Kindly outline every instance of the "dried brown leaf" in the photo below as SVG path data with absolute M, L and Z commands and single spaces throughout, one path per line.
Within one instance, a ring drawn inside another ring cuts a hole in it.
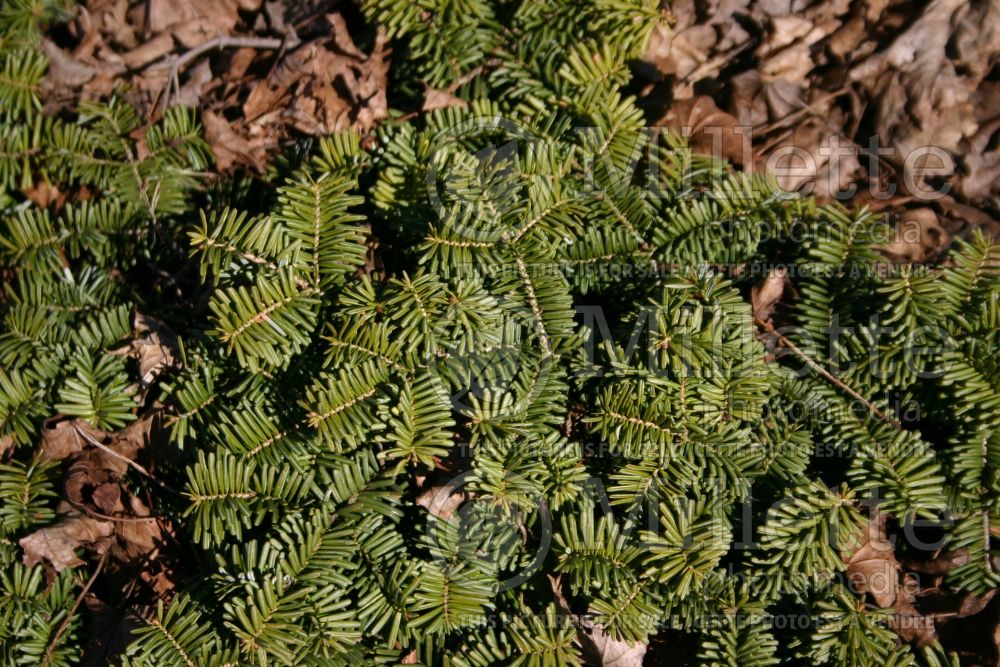
M 968 592 L 939 593 L 927 596 L 918 601 L 920 611 L 929 618 L 936 621 L 943 621 L 971 616 L 982 612 L 997 594 L 997 589 L 992 589 L 981 595 Z
M 465 491 L 460 488 L 456 489 L 449 486 L 434 486 L 421 493 L 416 499 L 416 503 L 427 509 L 431 515 L 444 520 L 450 519 L 454 512 L 468 497 Z
M 752 289 L 751 299 L 754 315 L 766 321 L 770 319 L 777 304 L 780 300 L 787 284 L 790 284 L 786 267 L 775 267 L 770 270 L 766 278 L 758 285 Z
M 631 643 L 616 639 L 611 634 L 606 632 L 601 624 L 592 622 L 593 612 L 583 615 L 573 614 L 568 600 L 563 592 L 561 575 L 557 577 L 551 575 L 547 575 L 556 603 L 562 613 L 570 618 L 578 630 L 577 641 L 588 664 L 600 665 L 604 667 L 641 667 L 647 650 L 647 644 L 642 642 Z
M 97 74 L 97 68 L 83 62 L 55 45 L 50 39 L 46 38 L 42 40 L 42 49 L 49 63 L 45 81 L 54 89 L 55 94 L 64 94 L 68 91 L 74 90 L 91 80 Z
M 121 512 L 123 508 L 121 501 L 121 488 L 116 482 L 105 482 L 98 485 L 92 492 L 91 497 L 94 503 L 104 514 L 111 515 Z
M 212 81 L 214 77 L 209 60 L 203 60 L 189 71 L 187 79 L 173 99 L 174 103 L 181 106 L 197 107 L 201 105 L 204 87 Z M 162 88 L 162 82 L 159 87 Z
M 138 361 L 141 388 L 145 390 L 149 388 L 160 374 L 166 369 L 177 365 L 180 353 L 177 339 L 172 330 L 161 321 L 150 316 L 137 312 L 134 319 L 133 325 L 136 338 L 130 344 L 131 355 Z
M 932 644 L 937 638 L 937 633 L 934 621 L 920 613 L 915 606 L 913 594 L 908 592 L 897 597 L 894 607 L 894 613 L 889 625 L 893 627 L 903 641 L 913 643 L 919 646 L 926 646 Z
M 893 239 L 890 243 L 882 247 L 882 251 L 891 257 L 902 261 L 923 262 L 934 259 L 951 245 L 951 237 L 941 225 L 937 214 L 932 208 L 922 207 L 904 210 L 895 226 Z
M 161 33 L 142 43 L 135 48 L 121 55 L 123 61 L 129 69 L 137 70 L 163 57 L 174 49 L 174 39 L 169 33 Z
M 278 63 L 267 79 L 259 81 L 255 84 L 243 105 L 243 114 L 248 121 L 252 121 L 281 105 L 290 88 L 306 74 L 304 67 L 307 62 L 312 59 L 319 45 L 315 42 L 304 46 Z
M 744 164 L 751 159 L 750 134 L 741 130 L 738 120 L 733 116 L 721 110 L 710 97 L 704 95 L 676 102 L 659 121 L 659 125 L 669 127 L 688 137 L 692 149 L 695 153 L 718 156 L 735 164 Z
M 424 112 L 442 108 L 453 107 L 467 108 L 468 104 L 466 101 L 447 90 L 432 88 L 428 88 L 426 92 L 425 99 L 422 108 Z
M 961 548 L 961 550 L 945 552 L 938 555 L 934 558 L 929 560 L 924 559 L 918 560 L 907 560 L 902 562 L 903 567 L 910 571 L 922 574 L 933 575 L 942 575 L 955 568 L 970 563 L 970 556 L 967 550 Z
M 40 181 L 33 186 L 22 191 L 25 196 L 38 206 L 42 208 L 50 208 L 61 209 L 66 200 L 66 193 L 62 192 L 56 187 L 45 181 Z
M 853 591 L 870 594 L 879 607 L 890 607 L 896 602 L 899 586 L 899 564 L 895 556 L 893 544 L 887 540 L 885 524 L 887 516 L 883 514 L 877 514 L 868 524 L 865 540 L 861 547 L 849 557 L 846 572 Z
M 138 520 L 152 515 L 149 509 L 138 497 L 130 494 L 128 500 L 129 506 L 127 515 L 137 520 L 125 521 L 116 524 L 115 534 L 118 540 L 113 554 L 122 562 L 134 562 L 148 556 L 160 547 L 165 540 L 165 523 L 158 519 Z
M 43 426 L 41 440 L 41 458 L 48 460 L 61 460 L 79 453 L 84 447 L 86 443 L 76 430 L 77 420 L 64 420 L 60 421 L 48 421 Z
M 24 551 L 24 563 L 29 566 L 45 561 L 49 562 L 58 571 L 84 564 L 76 554 L 76 550 L 85 547 L 96 547 L 101 554 L 108 547 L 109 539 L 115 530 L 112 522 L 102 521 L 86 516 L 76 514 L 65 518 L 56 524 L 41 529 L 21 539 L 19 543 Z
M 239 20 L 237 0 L 150 0 L 148 4 L 149 28 L 152 33 L 170 32 L 185 48 L 193 48 L 213 38 L 231 33 Z
M 334 46 L 337 51 L 358 61 L 366 60 L 368 56 L 356 46 L 352 38 L 348 29 L 347 24 L 342 15 L 337 13 L 326 14 L 325 17 L 332 30 L 332 41 Z
M 211 111 L 206 110 L 202 115 L 202 119 L 205 129 L 206 140 L 209 144 L 215 157 L 217 166 L 220 171 L 226 171 L 237 165 L 248 165 L 259 171 L 263 169 L 262 156 L 258 154 L 247 140 L 234 132 L 231 124 L 223 117 Z
M 584 653 L 603 667 L 642 667 L 644 657 L 647 650 L 647 644 L 642 642 L 629 643 L 625 641 L 616 639 L 599 624 L 594 624 L 587 638 L 583 643 Z

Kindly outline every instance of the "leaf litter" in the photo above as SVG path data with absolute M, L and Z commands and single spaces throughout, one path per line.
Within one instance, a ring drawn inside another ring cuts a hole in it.
M 49 114 L 72 106 L 77 100 L 101 98 L 117 90 L 153 121 L 171 104 L 201 108 L 208 138 L 221 171 L 248 167 L 260 173 L 274 154 L 296 137 L 325 135 L 352 127 L 368 131 L 389 115 L 386 91 L 391 51 L 384 33 L 370 26 L 351 27 L 333 2 L 310 4 L 315 10 L 303 18 L 296 3 L 270 0 L 159 0 L 133 4 L 126 0 L 87 0 L 69 23 L 67 43 L 59 44 L 47 38 L 42 46 L 51 63 L 44 83 Z

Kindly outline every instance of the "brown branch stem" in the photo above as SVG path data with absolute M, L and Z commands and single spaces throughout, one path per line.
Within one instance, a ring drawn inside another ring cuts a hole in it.
M 153 476 L 150 472 L 136 462 L 106 446 L 77 425 L 74 425 L 74 430 L 90 444 L 100 449 L 106 453 L 122 461 L 144 476 L 151 480 L 162 488 L 177 495 L 183 495 L 182 493 Z
M 257 37 L 227 36 L 220 36 L 203 43 L 176 57 L 171 61 L 166 81 L 155 106 L 161 112 L 165 110 L 168 105 L 171 86 L 179 90 L 178 76 L 187 64 L 193 60 L 210 51 L 228 48 L 247 48 L 265 50 L 276 50 L 282 47 L 284 40 L 279 38 Z
M 83 599 L 88 593 L 90 589 L 103 569 L 110 551 L 106 550 L 102 556 L 95 570 L 76 599 L 68 615 L 62 622 L 50 641 L 43 659 L 40 664 L 40 667 L 44 667 L 50 663 L 52 658 L 53 653 L 62 635 L 75 615 Z
M 826 380 L 866 406 L 870 413 L 902 432 L 903 427 L 897 420 L 881 411 L 865 398 L 825 368 L 812 359 L 786 337 L 778 332 L 771 323 L 766 321 L 759 317 L 754 316 L 755 323 L 775 337 L 779 343 L 805 362 L 809 368 Z

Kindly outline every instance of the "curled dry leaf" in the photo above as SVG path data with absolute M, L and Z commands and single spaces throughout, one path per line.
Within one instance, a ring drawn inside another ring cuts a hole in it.
M 142 4 L 125 0 L 87 0 L 67 28 L 68 40 L 59 34 L 43 44 L 50 61 L 46 112 L 54 115 L 78 99 L 102 98 L 116 90 L 145 116 L 155 120 L 168 105 L 199 106 L 206 136 L 222 171 L 245 165 L 262 172 L 268 159 L 295 133 L 321 136 L 352 127 L 367 131 L 389 115 L 386 94 L 390 53 L 387 34 L 377 32 L 369 53 L 357 46 L 343 14 L 324 14 L 331 3 L 300 5 L 286 1 L 234 0 L 151 0 Z M 302 42 L 298 32 L 313 38 Z
M 366 55 L 354 44 L 343 18 L 336 13 L 326 16 L 332 30 L 332 37 L 317 39 L 303 45 L 280 62 L 268 78 L 255 84 L 243 106 L 243 113 L 251 127 L 261 128 L 270 123 L 287 121 L 299 131 L 312 135 L 326 134 L 354 126 L 366 131 L 388 115 L 386 95 L 389 55 L 385 33 L 379 33 L 372 53 Z M 275 111 L 279 112 L 277 116 L 270 115 Z
M 123 483 L 130 464 L 147 443 L 152 417 L 146 416 L 119 432 L 106 433 L 77 420 L 47 424 L 43 432 L 42 454 L 45 459 L 70 459 L 63 486 L 68 508 L 60 522 L 35 532 L 21 541 L 26 563 L 31 564 L 45 560 L 58 570 L 84 563 L 75 553 L 78 548 L 92 548 L 101 553 L 110 550 L 114 567 L 151 559 L 172 529 L 169 522 L 152 516 L 152 511 Z M 150 585 L 165 592 L 173 586 L 172 579 L 162 574 L 150 574 Z
M 74 460 L 68 471 L 64 484 L 67 499 L 72 505 L 85 511 L 88 505 L 94 505 L 102 514 L 111 515 L 120 513 L 124 508 L 121 503 L 121 491 L 117 483 L 118 475 L 113 471 L 101 465 L 106 456 L 102 450 L 89 450 Z
M 696 90 L 712 94 L 723 110 L 754 128 L 753 144 L 762 159 L 796 149 L 811 165 L 803 170 L 793 164 L 769 165 L 784 170 L 776 176 L 784 189 L 813 193 L 822 204 L 834 200 L 861 202 L 873 189 L 882 194 L 887 167 L 892 191 L 934 199 L 937 212 L 943 213 L 939 188 L 943 182 L 959 205 L 972 205 L 983 209 L 970 217 L 951 211 L 953 221 L 941 223 L 950 234 L 974 225 L 996 235 L 1000 196 L 1000 121 L 995 110 L 1000 107 L 1000 85 L 995 81 L 1000 49 L 1000 3 L 951 0 L 917 3 L 876 0 L 820 2 L 816 0 L 711 0 L 705 3 L 677 0 L 669 4 L 673 22 L 654 30 L 640 75 L 658 84 L 645 88 L 650 99 L 639 100 L 654 113 L 664 104 L 651 99 L 669 83 L 673 91 L 672 105 L 687 114 L 682 104 Z M 841 145 L 852 151 L 876 151 L 878 160 L 844 154 L 834 166 L 826 155 L 835 135 L 842 135 Z M 713 141 L 696 138 L 697 149 L 705 153 Z M 929 146 L 935 153 L 915 160 Z
M 752 161 L 751 138 L 748 128 L 741 126 L 737 118 L 721 110 L 710 97 L 704 95 L 674 103 L 657 124 L 668 127 L 689 138 L 691 148 L 695 153 L 713 155 L 725 159 L 734 164 L 743 165 Z
M 894 544 L 887 537 L 887 514 L 876 513 L 870 520 L 859 548 L 847 557 L 846 575 L 852 590 L 858 593 L 867 594 L 878 607 L 894 609 L 890 624 L 903 641 L 922 647 L 932 644 L 941 637 L 944 628 L 953 620 L 983 614 L 996 596 L 996 588 L 979 595 L 968 592 L 951 592 L 941 585 L 941 577 L 952 569 L 970 562 L 966 551 L 944 552 L 925 559 L 900 561 L 896 556 Z M 976 619 L 988 623 L 994 623 L 989 619 Z

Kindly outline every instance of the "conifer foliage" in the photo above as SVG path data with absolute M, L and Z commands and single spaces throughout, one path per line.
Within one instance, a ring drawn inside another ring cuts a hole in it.
M 364 18 L 394 39 L 391 103 L 417 105 L 426 85 L 453 91 L 460 103 L 420 114 L 397 113 L 368 136 L 349 131 L 298 147 L 261 179 L 214 182 L 197 112 L 173 107 L 152 124 L 119 97 L 82 105 L 73 117 L 40 115 L 38 30 L 66 9 L 47 0 L 4 0 L 0 14 L 0 207 L 0 451 L 0 660 L 6 665 L 77 665 L 100 631 L 94 605 L 79 604 L 85 588 L 120 597 L 130 622 L 117 660 L 132 667 L 421 664 L 462 667 L 600 664 L 609 645 L 639 652 L 655 637 L 673 633 L 694 643 L 697 665 L 950 665 L 958 661 L 933 635 L 916 642 L 895 623 L 902 607 L 845 576 L 874 526 L 934 533 L 942 551 L 965 554 L 940 585 L 958 593 L 984 594 L 1000 585 L 991 535 L 1000 529 L 1000 248 L 979 234 L 957 244 L 945 266 L 887 266 L 879 260 L 879 220 L 784 193 L 765 177 L 736 176 L 720 161 L 693 155 L 678 136 L 650 134 L 626 86 L 660 12 L 649 0 L 364 0 Z M 144 423 L 148 445 L 125 456 L 111 485 L 169 524 L 157 546 L 182 560 L 159 598 L 131 599 L 111 575 L 123 561 L 125 515 L 105 516 L 97 487 L 74 506 L 71 480 L 86 456 L 103 456 Z M 796 348 L 871 403 L 861 404 L 795 356 L 780 362 L 747 297 L 760 271 L 776 261 L 794 268 Z M 29 556 L 30 536 L 67 526 L 69 514 L 115 533 L 79 535 L 65 560 Z M 154 320 L 178 336 L 174 354 L 155 365 L 139 351 Z M 63 424 L 79 435 L 70 454 L 40 445 Z M 34 186 L 71 193 L 64 205 L 40 205 L 23 194 Z M 794 225 L 809 230 L 805 240 L 781 234 Z M 914 406 L 918 418 L 899 417 L 899 406 Z M 796 626 L 767 619 L 808 618 Z

